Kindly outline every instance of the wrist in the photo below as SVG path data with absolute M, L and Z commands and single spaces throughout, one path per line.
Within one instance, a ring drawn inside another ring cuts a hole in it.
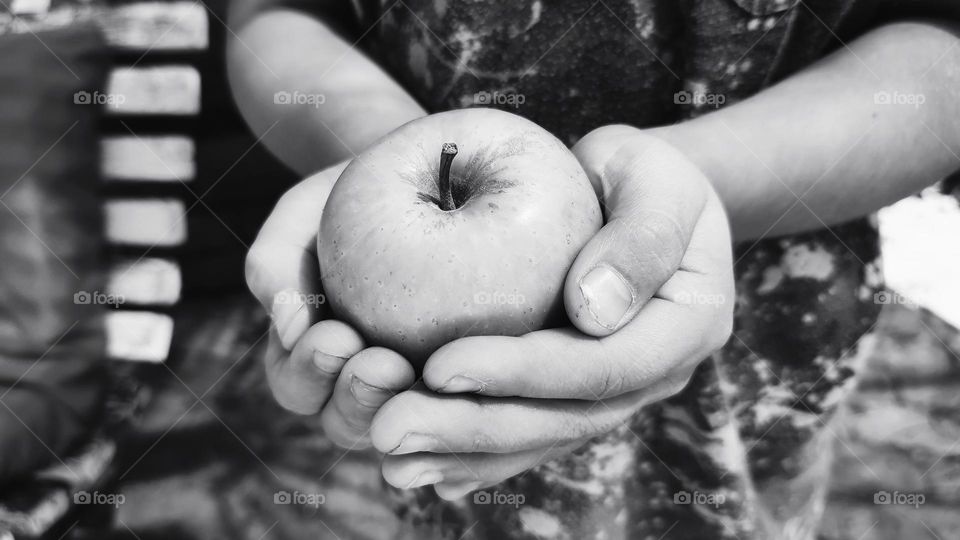
M 734 135 L 713 124 L 697 119 L 666 126 L 660 126 L 644 130 L 649 135 L 665 142 L 675 148 L 699 169 L 710 183 L 724 207 L 729 218 L 734 240 L 742 240 L 754 237 L 766 229 L 756 222 L 753 216 L 757 207 L 751 197 L 754 191 L 746 185 L 752 177 L 748 167 L 740 153 L 741 148 L 732 148 L 731 144 L 740 144 L 731 139 Z
M 656 127 L 642 130 L 647 134 L 663 141 L 680 151 L 684 156 L 698 167 L 712 183 L 716 181 L 711 174 L 713 157 L 718 151 L 718 136 L 714 133 L 707 133 L 698 122 L 692 120 L 670 125 Z

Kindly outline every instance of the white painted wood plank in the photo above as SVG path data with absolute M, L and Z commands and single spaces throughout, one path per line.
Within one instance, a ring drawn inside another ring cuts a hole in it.
M 104 178 L 109 181 L 137 180 L 187 182 L 195 177 L 195 145 L 191 138 L 184 136 L 131 136 L 106 137 L 101 143 L 102 152 L 101 171 Z
M 960 328 L 960 243 L 956 239 L 960 226 L 960 205 L 954 197 L 941 194 L 936 187 L 924 190 L 920 197 L 909 197 L 881 210 L 878 215 L 881 235 L 884 276 L 888 288 L 894 292 L 878 299 L 882 303 L 901 303 L 924 307 L 955 327 Z
M 108 114 L 173 115 L 195 115 L 199 113 L 201 97 L 200 74 L 194 67 L 182 65 L 147 67 L 117 67 L 110 72 L 106 88 L 105 110 Z
M 173 305 L 180 299 L 182 284 L 180 267 L 175 261 L 159 258 L 148 257 L 137 260 L 126 260 L 117 262 L 109 271 L 107 286 L 108 294 L 123 299 L 124 305 Z
M 114 7 L 107 12 L 102 26 L 108 42 L 112 46 L 123 49 L 150 50 L 202 50 L 208 48 L 208 15 L 202 3 L 185 1 L 183 2 L 139 2 Z
M 177 199 L 117 199 L 106 202 L 104 210 L 106 226 L 106 236 L 108 241 L 115 244 L 172 247 L 183 244 L 187 237 L 187 222 L 184 203 Z
M 13 0 L 10 4 L 10 11 L 17 16 L 29 15 L 30 16 L 37 16 L 45 14 L 49 11 L 51 0 Z
M 159 363 L 164 362 L 169 354 L 173 333 L 173 319 L 166 314 L 138 311 L 109 311 L 105 320 L 108 356 L 115 359 Z

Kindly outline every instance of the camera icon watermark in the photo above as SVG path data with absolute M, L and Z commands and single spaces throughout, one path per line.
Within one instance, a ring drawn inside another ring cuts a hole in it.
M 83 491 L 78 491 L 73 493 L 73 502 L 77 505 L 107 505 L 117 507 L 125 503 L 125 495 L 117 493 L 102 493 L 98 491 L 91 492 Z
M 906 493 L 898 491 L 890 492 L 882 490 L 874 493 L 873 498 L 874 505 L 902 505 L 913 506 L 917 508 L 925 503 L 925 495 L 921 493 Z
M 723 294 L 682 291 L 675 296 L 675 302 L 684 305 L 704 305 L 719 306 L 725 304 L 726 298 Z
M 526 102 L 525 94 L 512 92 L 503 92 L 497 91 L 491 92 L 483 90 L 475 93 L 473 100 L 475 105 L 491 105 L 510 106 L 514 108 L 518 108 Z
M 483 490 L 474 493 L 473 498 L 474 504 L 481 505 L 508 505 L 518 508 L 525 503 L 525 495 L 518 493 L 502 493 L 498 491 L 490 492 Z
M 309 105 L 318 108 L 326 102 L 325 94 L 319 93 L 306 93 L 298 91 L 288 92 L 290 91 L 279 91 L 275 93 L 273 98 L 274 104 L 281 105 Z
M 674 504 L 681 505 L 702 505 L 718 507 L 724 504 L 726 499 L 722 493 L 706 493 L 698 491 L 690 492 L 683 490 L 674 493 L 673 500 Z
M 904 305 L 908 307 L 916 308 L 919 304 L 914 300 L 893 291 L 879 291 L 873 295 L 873 300 L 875 304 L 884 305 Z
M 103 93 L 96 90 L 92 92 L 83 90 L 73 93 L 73 103 L 77 105 L 99 105 L 111 107 L 118 107 L 126 102 L 126 96 L 122 94 Z
M 74 294 L 73 300 L 75 305 L 106 305 L 116 308 L 125 303 L 125 299 L 123 295 L 103 293 L 99 291 L 79 291 Z
M 526 304 L 525 295 L 518 293 L 508 293 L 481 291 L 474 294 L 473 300 L 475 304 L 482 305 L 505 305 L 518 306 Z
M 273 503 L 279 505 L 289 505 L 312 506 L 316 508 L 325 503 L 325 495 L 321 493 L 305 493 L 298 491 L 289 492 L 283 490 L 273 493 Z
M 274 305 L 295 305 L 318 306 L 322 305 L 326 303 L 326 298 L 324 294 L 320 293 L 314 293 L 310 294 L 304 293 L 291 289 L 287 289 L 277 293 L 274 297 Z
M 695 107 L 709 107 L 718 108 L 724 105 L 726 101 L 725 95 L 721 93 L 711 93 L 699 91 L 692 92 L 687 90 L 682 90 L 675 93 L 673 98 L 675 105 L 691 105 Z
M 903 93 L 896 91 L 880 91 L 873 94 L 873 98 L 876 105 L 906 105 L 918 108 L 924 104 L 926 100 L 925 94 L 919 93 Z

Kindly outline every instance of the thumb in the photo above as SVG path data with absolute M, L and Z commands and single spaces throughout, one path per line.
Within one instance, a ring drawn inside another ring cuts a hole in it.
M 564 296 L 566 310 L 573 324 L 582 332 L 597 337 L 609 335 L 631 321 L 644 305 L 679 268 L 707 199 L 708 185 L 701 172 L 682 153 L 663 141 L 628 126 L 612 126 L 595 130 L 582 139 L 573 149 L 598 193 L 607 223 L 582 249 L 567 275 Z

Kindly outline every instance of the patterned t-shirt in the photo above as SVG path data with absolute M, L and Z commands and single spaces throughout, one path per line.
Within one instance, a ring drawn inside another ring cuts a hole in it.
M 832 438 L 828 422 L 853 379 L 860 341 L 872 331 L 878 308 L 873 296 L 880 285 L 876 229 L 865 219 L 807 234 L 761 240 L 736 247 L 737 295 L 735 333 L 726 347 L 703 365 L 683 394 L 642 410 L 631 423 L 570 454 L 488 490 L 525 495 L 523 506 L 441 502 L 429 488 L 396 494 L 396 509 L 404 528 L 397 536 L 442 538 L 696 539 L 813 538 L 827 487 L 825 475 Z M 742 100 L 813 62 L 864 28 L 873 16 L 873 3 L 829 0 L 522 0 L 495 3 L 472 0 L 377 0 L 353 3 L 354 25 L 369 53 L 430 112 L 474 106 L 493 106 L 527 117 L 571 144 L 593 128 L 614 122 L 643 127 L 678 122 Z

